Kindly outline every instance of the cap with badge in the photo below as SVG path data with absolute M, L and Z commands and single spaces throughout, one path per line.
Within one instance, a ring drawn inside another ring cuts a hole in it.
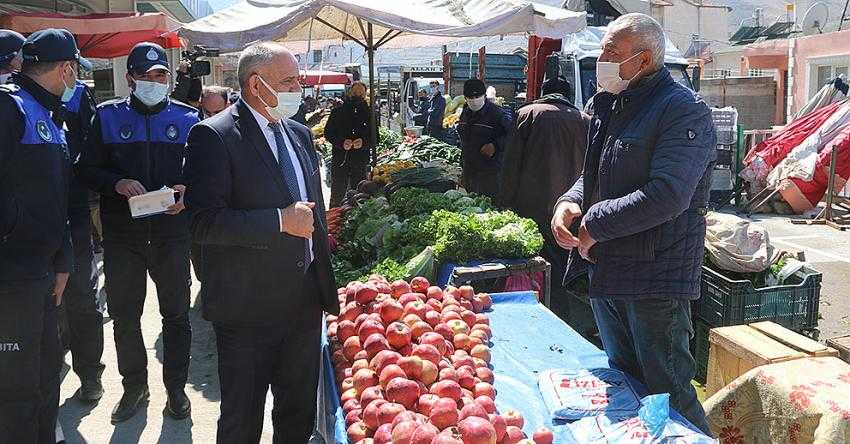
M 481 79 L 473 78 L 466 81 L 463 86 L 463 95 L 468 98 L 474 98 L 482 96 L 486 93 L 486 88 L 485 84 Z
M 24 36 L 17 32 L 10 30 L 2 29 L 4 30 L 0 30 L 0 67 L 4 67 L 17 56 L 26 40 Z
M 149 42 L 143 42 L 134 46 L 128 55 L 127 64 L 127 70 L 132 73 L 143 74 L 153 70 L 160 69 L 168 71 L 169 67 L 167 56 L 165 51 L 160 45 Z
M 34 32 L 27 38 L 22 48 L 22 54 L 25 63 L 40 63 L 66 61 L 77 61 L 82 68 L 88 71 L 92 69 L 91 62 L 81 56 L 73 35 L 68 30 L 49 28 Z

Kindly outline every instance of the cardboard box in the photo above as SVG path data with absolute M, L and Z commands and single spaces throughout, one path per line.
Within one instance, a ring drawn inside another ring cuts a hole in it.
M 711 396 L 739 376 L 756 367 L 806 357 L 838 356 L 838 351 L 792 331 L 772 322 L 760 322 L 747 325 L 714 328 L 710 330 L 709 337 L 710 349 L 708 363 L 706 387 L 706 398 Z

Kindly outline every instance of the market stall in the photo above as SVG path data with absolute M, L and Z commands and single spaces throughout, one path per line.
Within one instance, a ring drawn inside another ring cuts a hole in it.
M 516 415 L 510 411 L 517 411 L 522 419 L 520 428 L 529 439 L 543 426 L 553 433 L 553 442 L 561 443 L 582 442 L 574 436 L 587 437 L 600 432 L 595 417 L 606 410 L 602 409 L 587 413 L 584 422 L 553 420 L 552 407 L 544 398 L 545 384 L 541 384 L 541 376 L 553 369 L 608 369 L 606 354 L 588 342 L 539 303 L 535 294 L 528 292 L 492 294 L 493 309 L 485 312 L 491 331 L 489 368 L 492 369 L 496 411 L 514 423 Z M 325 370 L 323 392 L 324 403 L 320 412 L 324 421 L 320 428 L 326 442 L 349 443 L 347 435 L 351 420 L 346 425 L 346 417 L 351 410 L 351 404 L 344 408 L 339 401 L 341 395 L 335 384 L 333 354 L 338 347 L 334 345 L 334 335 L 341 335 L 338 325 L 330 328 L 331 341 L 324 341 Z M 691 442 L 711 442 L 697 432 L 676 412 L 670 411 L 671 422 L 666 425 L 666 430 L 681 434 Z M 627 425 L 629 436 L 649 436 L 647 425 L 636 412 L 619 415 L 618 419 Z M 624 387 L 638 398 L 646 394 L 645 388 L 628 376 Z M 612 440 L 626 429 L 610 426 L 604 436 Z

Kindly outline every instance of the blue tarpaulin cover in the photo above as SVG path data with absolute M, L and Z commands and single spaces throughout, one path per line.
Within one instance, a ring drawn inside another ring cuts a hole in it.
M 524 432 L 530 437 L 535 429 L 544 425 L 554 431 L 556 444 L 575 442 L 565 421 L 554 422 L 538 388 L 538 377 L 541 372 L 555 368 L 594 368 L 609 367 L 606 354 L 591 344 L 540 303 L 532 292 L 493 293 L 493 311 L 488 313 L 493 334 L 491 349 L 491 362 L 495 376 L 496 404 L 500 413 L 510 409 L 520 410 L 525 420 Z M 327 343 L 324 339 L 325 348 L 324 359 L 325 371 L 322 396 L 333 396 L 326 400 L 323 419 L 330 422 L 320 425 L 320 432 L 325 429 L 326 442 L 347 443 L 343 416 L 334 380 Z M 646 394 L 645 388 L 635 380 L 630 378 L 631 385 L 640 397 Z M 671 411 L 671 417 L 693 429 L 677 412 Z

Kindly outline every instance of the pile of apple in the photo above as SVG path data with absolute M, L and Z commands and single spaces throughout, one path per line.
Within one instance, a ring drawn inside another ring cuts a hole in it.
M 341 309 L 339 317 L 327 316 L 327 331 L 350 443 L 368 444 L 552 444 L 553 433 L 545 428 L 538 429 L 530 441 L 522 430 L 524 419 L 519 412 L 511 410 L 498 414 L 495 403 L 494 375 L 489 363 L 491 358 L 489 342 L 492 335 L 488 317 L 482 313 L 490 309 L 492 301 L 488 293 L 475 294 L 471 286 L 441 288 L 430 285 L 426 278 L 417 277 L 408 282 L 401 280 L 390 283 L 381 276 L 372 276 L 367 283 L 353 282 L 338 290 Z

